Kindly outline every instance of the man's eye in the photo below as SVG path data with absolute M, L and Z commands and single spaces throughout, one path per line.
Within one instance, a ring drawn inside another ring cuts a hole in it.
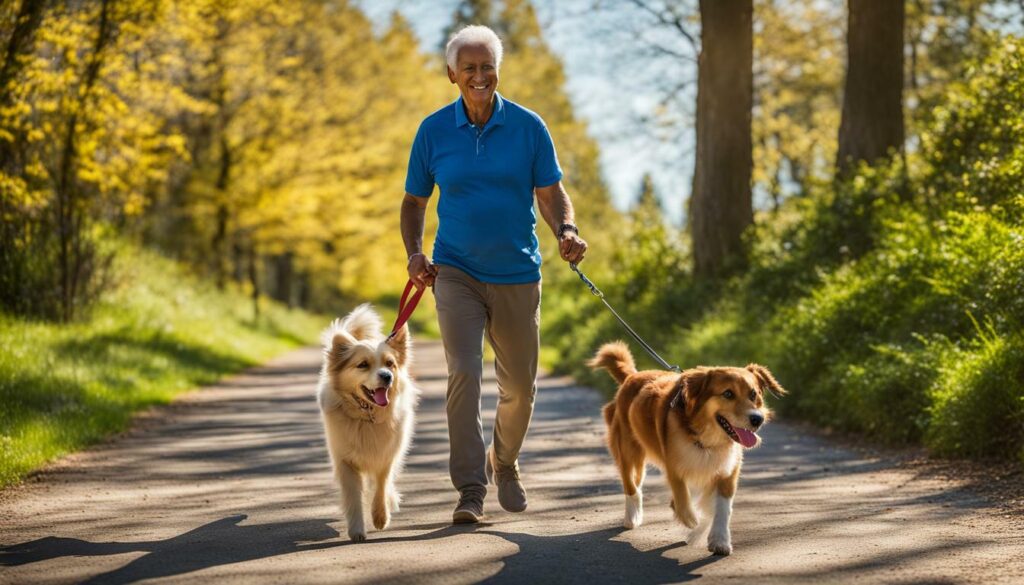
M 735 396 L 735 395 L 732 390 L 726 390 L 722 395 L 724 398 L 732 400 Z

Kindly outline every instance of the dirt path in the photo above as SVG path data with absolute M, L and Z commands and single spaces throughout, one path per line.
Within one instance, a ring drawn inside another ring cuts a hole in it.
M 0 496 L 0 583 L 228 582 L 323 583 L 355 582 L 658 583 L 690 581 L 752 583 L 894 582 L 905 583 L 1024 583 L 1024 526 L 1000 515 L 983 499 L 940 480 L 919 478 L 880 459 L 859 455 L 781 423 L 772 423 L 763 434 L 765 446 L 749 454 L 733 516 L 734 555 L 714 558 L 701 547 L 681 545 L 684 530 L 671 520 L 667 492 L 658 473 L 651 473 L 646 491 L 646 524 L 632 532 L 621 529 L 622 501 L 615 472 L 603 446 L 598 393 L 555 377 L 542 380 L 535 416 L 522 461 L 531 507 L 522 515 L 502 513 L 492 492 L 487 501 L 488 522 L 472 528 L 449 525 L 455 495 L 448 480 L 443 355 L 436 343 L 422 343 L 415 371 L 424 390 L 414 447 L 399 485 L 406 501 L 387 532 L 370 532 L 368 543 L 351 544 L 346 540 L 313 399 L 319 352 L 300 350 L 267 366 L 195 394 L 142 424 L 126 437 L 68 459 L 33 482 Z M 493 379 L 484 406 L 494 405 Z

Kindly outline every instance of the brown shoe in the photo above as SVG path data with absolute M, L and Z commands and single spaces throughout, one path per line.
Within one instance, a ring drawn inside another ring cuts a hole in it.
M 524 511 L 527 507 L 527 498 L 525 489 L 520 479 L 518 465 L 506 466 L 498 465 L 492 446 L 488 448 L 486 464 L 486 475 L 497 486 L 499 503 L 506 511 L 516 513 Z
M 483 496 L 476 491 L 466 490 L 460 494 L 460 499 L 453 513 L 453 524 L 464 524 L 479 523 L 484 516 L 483 507 Z

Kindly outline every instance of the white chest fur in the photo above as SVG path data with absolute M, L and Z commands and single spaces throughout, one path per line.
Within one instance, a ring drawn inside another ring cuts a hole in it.
M 742 448 L 738 445 L 714 448 L 709 448 L 696 444 L 692 441 L 681 438 L 674 447 L 678 456 L 669 458 L 676 467 L 676 472 L 683 477 L 690 488 L 697 491 L 702 491 L 713 484 L 717 479 L 730 476 L 742 459 Z

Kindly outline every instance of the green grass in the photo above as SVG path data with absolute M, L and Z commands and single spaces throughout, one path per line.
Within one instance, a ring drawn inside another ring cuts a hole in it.
M 118 248 L 114 270 L 115 285 L 86 319 L 69 325 L 29 321 L 0 313 L 0 488 L 13 484 L 47 462 L 127 427 L 133 413 L 150 406 L 167 403 L 180 393 L 268 359 L 291 348 L 316 342 L 318 332 L 328 320 L 261 299 L 262 316 L 254 323 L 250 299 L 240 291 L 220 291 L 163 257 L 128 245 Z

